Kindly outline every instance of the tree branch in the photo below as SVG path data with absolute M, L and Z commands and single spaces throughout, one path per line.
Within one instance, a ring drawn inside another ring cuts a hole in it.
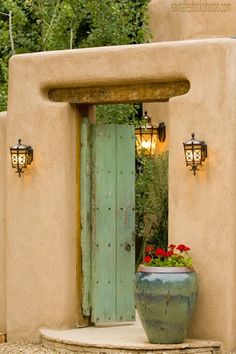
M 70 49 L 73 49 L 73 30 L 71 27 L 70 32 Z
M 11 51 L 13 56 L 15 53 L 14 42 L 12 30 L 12 13 L 13 12 L 9 11 L 9 34 L 11 46 Z
M 10 16 L 8 15 L 10 14 L 6 13 L 0 11 L 0 14 L 7 16 Z
M 44 39 L 43 37 L 43 42 L 44 44 L 47 38 L 48 34 L 49 33 L 54 21 L 54 19 L 56 15 L 57 8 L 59 4 L 60 0 L 58 0 L 57 4 L 56 4 L 52 18 L 46 33 Z

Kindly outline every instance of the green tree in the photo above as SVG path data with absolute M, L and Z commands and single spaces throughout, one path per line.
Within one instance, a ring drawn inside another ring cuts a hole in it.
M 7 90 L 8 72 L 7 67 L 9 58 L 13 54 L 51 50 L 58 50 L 87 47 L 92 47 L 113 45 L 142 43 L 149 40 L 149 34 L 147 24 L 147 5 L 150 0 L 104 0 L 102 1 L 94 0 L 0 0 L 0 111 L 5 110 L 7 103 Z

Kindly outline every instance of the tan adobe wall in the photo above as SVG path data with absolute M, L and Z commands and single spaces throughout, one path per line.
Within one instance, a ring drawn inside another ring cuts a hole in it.
M 224 37 L 236 37 L 236 1 L 232 0 L 206 1 L 178 0 L 151 0 L 149 4 L 149 25 L 152 35 L 152 42 L 172 41 L 203 38 Z M 168 103 L 146 103 L 144 108 L 152 118 L 153 123 L 157 124 L 163 120 L 168 128 L 169 110 Z M 159 143 L 158 150 L 162 152 L 163 145 Z M 168 138 L 164 147 L 168 149 Z
M 186 95 L 172 98 L 169 105 L 170 195 L 170 241 L 175 242 L 186 242 L 192 249 L 195 267 L 199 278 L 199 299 L 190 333 L 192 337 L 223 340 L 228 350 L 233 350 L 236 340 L 236 314 L 235 277 L 236 227 L 235 218 L 236 208 L 235 159 L 236 141 L 235 136 L 236 124 L 235 75 L 236 41 L 231 39 L 212 39 L 148 44 L 144 45 L 110 47 L 39 53 L 15 56 L 10 60 L 9 104 L 6 147 L 12 144 L 20 137 L 24 143 L 31 144 L 35 152 L 33 164 L 19 180 L 7 159 L 7 247 L 8 251 L 7 274 L 7 329 L 9 340 L 37 338 L 37 331 L 40 326 L 61 328 L 75 325 L 76 319 L 76 177 L 76 111 L 70 104 L 49 102 L 46 92 L 50 88 L 129 84 L 168 81 L 179 79 L 189 79 L 191 87 Z M 193 131 L 200 140 L 205 140 L 209 147 L 209 157 L 195 178 L 185 165 L 182 142 L 189 138 Z
M 0 199 L 0 333 L 6 333 L 6 163 L 5 159 L 6 155 L 5 156 L 6 146 L 6 119 L 7 115 L 5 111 L 0 114 L 0 152 L 1 150 L 0 157 L 0 184 L 1 188 Z
M 233 0 L 196 1 L 188 0 L 151 0 L 149 6 L 149 14 L 150 18 L 149 23 L 151 31 L 153 35 L 153 41 L 167 41 L 187 39 L 222 37 L 227 37 L 236 36 L 236 2 Z

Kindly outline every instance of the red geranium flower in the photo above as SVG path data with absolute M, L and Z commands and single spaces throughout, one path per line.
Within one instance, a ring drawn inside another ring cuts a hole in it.
M 147 247 L 146 245 L 145 252 L 147 254 L 149 254 L 153 252 L 154 250 L 154 246 L 152 245 L 148 245 Z
M 176 245 L 172 244 L 171 244 L 167 247 L 170 248 L 172 250 L 176 248 Z
M 155 253 L 158 258 L 158 256 L 165 257 L 167 256 L 167 252 L 163 249 L 162 248 L 158 248 L 158 250 L 157 248 Z
M 181 245 L 178 245 L 176 249 L 180 251 L 181 252 L 188 251 L 191 249 L 189 247 L 183 244 L 179 244 Z
M 145 256 L 144 259 L 145 264 L 146 263 L 150 263 L 152 259 L 152 257 L 150 256 Z
M 173 244 L 170 244 L 167 249 L 158 247 L 157 248 L 152 244 L 148 244 L 145 249 L 145 254 L 143 259 L 143 263 L 147 266 L 154 267 L 192 267 L 192 259 L 187 252 L 190 251 L 190 247 L 189 247 L 184 244 L 180 244 L 177 246 Z
M 166 252 L 166 256 L 169 257 L 173 255 L 174 254 L 173 250 L 169 250 L 171 251 Z

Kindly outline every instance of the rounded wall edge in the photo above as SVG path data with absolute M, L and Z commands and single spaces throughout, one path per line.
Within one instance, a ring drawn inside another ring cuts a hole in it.
M 0 333 L 6 333 L 6 186 L 6 161 L 5 157 L 6 143 L 6 124 L 7 112 L 0 112 L 0 184 L 1 188 L 0 197 L 0 285 L 1 283 L 0 292 Z

